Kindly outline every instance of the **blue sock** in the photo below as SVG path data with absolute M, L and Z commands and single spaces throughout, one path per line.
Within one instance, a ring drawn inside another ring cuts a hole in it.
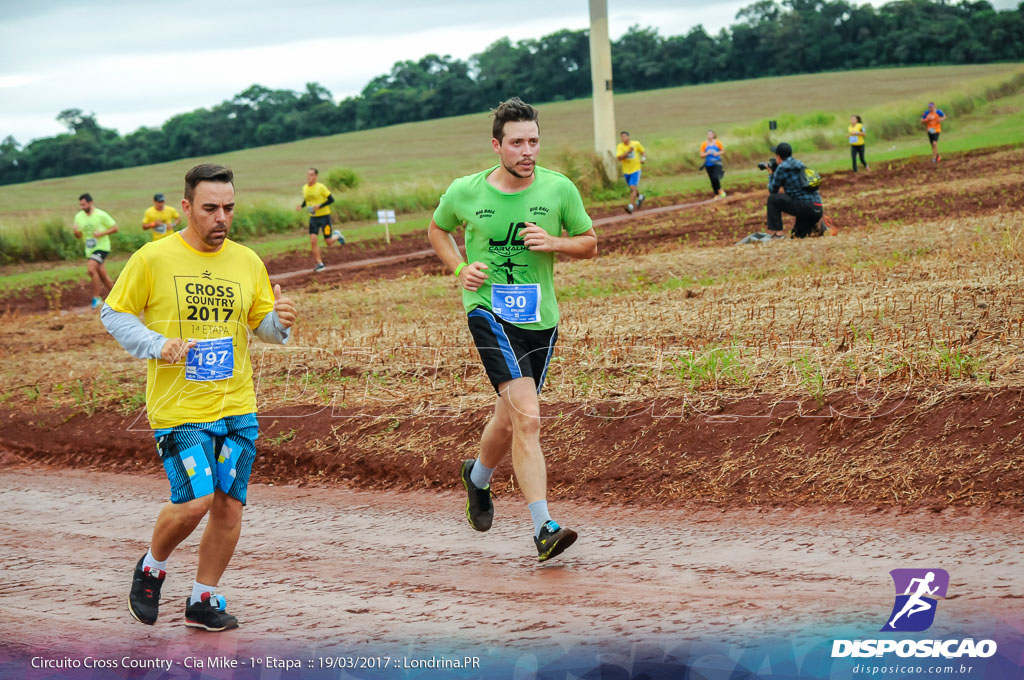
M 162 561 L 157 561 L 153 556 L 151 550 L 149 550 L 143 560 L 143 568 L 150 567 L 151 571 L 166 571 L 166 560 Z
M 470 481 L 477 489 L 482 489 L 487 487 L 495 468 L 488 468 L 484 466 L 479 458 L 474 463 L 471 470 Z
M 545 523 L 551 520 L 546 500 L 538 500 L 528 505 L 534 525 L 534 534 L 535 538 L 539 536 L 541 529 Z

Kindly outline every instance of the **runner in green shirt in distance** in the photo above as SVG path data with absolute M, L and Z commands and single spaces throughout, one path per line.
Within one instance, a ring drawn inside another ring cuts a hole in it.
M 90 193 L 84 193 L 79 196 L 80 211 L 73 218 L 73 230 L 75 237 L 84 240 L 84 250 L 87 261 L 87 267 L 92 284 L 93 294 L 91 305 L 93 309 L 98 309 L 102 303 L 102 287 L 105 286 L 108 292 L 112 289 L 113 283 L 106 270 L 104 262 L 111 252 L 110 234 L 116 233 L 119 229 L 112 217 L 106 212 L 95 207 Z

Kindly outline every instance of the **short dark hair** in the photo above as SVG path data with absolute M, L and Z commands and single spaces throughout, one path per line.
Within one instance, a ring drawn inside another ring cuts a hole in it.
M 501 103 L 492 113 L 494 119 L 492 127 L 492 137 L 502 143 L 504 135 L 504 127 L 507 122 L 536 122 L 539 130 L 539 113 L 536 108 L 524 102 L 519 97 L 513 97 Z
M 791 145 L 785 142 L 781 142 L 776 146 L 774 150 L 777 155 L 784 160 L 791 157 L 793 152 Z
M 620 135 L 624 134 L 628 136 L 629 136 L 630 133 L 627 131 L 626 130 L 622 130 L 620 133 Z
M 78 200 L 85 200 L 90 203 L 93 202 L 93 199 L 89 193 L 82 193 L 78 198 Z
M 233 185 L 233 173 L 231 169 L 225 166 L 213 164 L 200 164 L 190 169 L 185 176 L 185 181 L 184 198 L 191 203 L 194 200 L 195 190 L 199 183 L 206 181 L 211 182 L 229 183 Z
M 314 167 L 310 167 L 309 170 L 311 170 L 315 173 L 313 174 L 319 175 L 319 173 L 318 169 Z

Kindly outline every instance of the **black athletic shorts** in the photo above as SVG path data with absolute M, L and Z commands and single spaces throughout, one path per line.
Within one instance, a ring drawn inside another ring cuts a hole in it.
M 533 377 L 537 392 L 541 391 L 557 337 L 557 327 L 541 330 L 525 329 L 505 321 L 486 308 L 478 307 L 469 312 L 468 324 L 488 377 L 497 392 L 500 384 L 522 377 Z
M 98 250 L 94 250 L 88 257 L 87 259 L 93 260 L 99 263 L 99 264 L 103 264 L 105 260 L 109 255 L 109 251 Z
M 928 137 L 930 142 L 934 143 L 938 141 L 939 139 L 940 133 L 936 132 L 928 132 Z
M 311 216 L 309 220 L 309 234 L 314 235 L 318 234 L 322 230 L 325 239 L 330 239 L 332 232 L 331 217 L 330 214 L 317 217 L 319 216 Z

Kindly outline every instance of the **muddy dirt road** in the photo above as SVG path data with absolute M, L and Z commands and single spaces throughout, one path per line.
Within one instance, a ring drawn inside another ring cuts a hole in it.
M 160 655 L 180 650 L 238 653 L 274 645 L 369 645 L 395 648 L 414 640 L 435 649 L 496 646 L 526 650 L 556 638 L 563 644 L 601 644 L 615 640 L 728 640 L 770 635 L 797 638 L 827 626 L 877 632 L 892 604 L 891 568 L 939 565 L 952 575 L 936 636 L 956 627 L 985 626 L 991 619 L 1024 623 L 1020 603 L 1024 593 L 1024 532 L 1019 513 L 920 512 L 908 514 L 802 511 L 737 512 L 621 509 L 559 502 L 555 514 L 580 530 L 580 541 L 561 557 L 541 566 L 533 558 L 527 511 L 516 499 L 498 504 L 495 529 L 478 535 L 463 520 L 461 495 L 424 493 L 395 494 L 258 485 L 252 488 L 239 549 L 221 586 L 242 627 L 220 635 L 197 633 L 182 626 L 182 603 L 194 574 L 198 531 L 173 555 L 159 622 L 150 628 L 133 621 L 125 609 L 133 562 L 142 554 L 167 485 L 158 478 L 25 466 L 0 472 L 0 647 L 16 655 L 36 650 L 87 649 L 108 654 Z

